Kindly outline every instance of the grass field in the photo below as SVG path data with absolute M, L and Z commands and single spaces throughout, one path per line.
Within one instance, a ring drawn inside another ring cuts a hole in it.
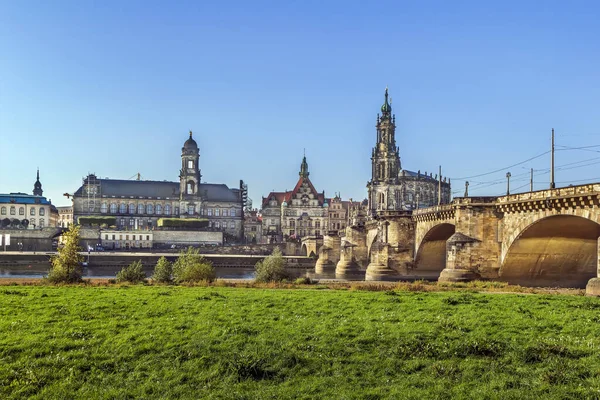
M 394 291 L 249 289 L 245 288 L 136 286 L 126 287 L 84 287 L 0 286 L 0 398 L 85 398 L 150 398 L 273 399 L 320 398 L 337 399 L 536 398 L 600 398 L 600 299 L 555 295 L 484 294 L 463 292 L 398 292 Z

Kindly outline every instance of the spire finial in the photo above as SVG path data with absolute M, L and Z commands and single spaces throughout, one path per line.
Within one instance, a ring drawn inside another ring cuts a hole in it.
M 189 135 L 191 139 L 192 137 L 192 130 L 189 130 Z
M 37 167 L 37 179 L 39 182 L 39 167 Z

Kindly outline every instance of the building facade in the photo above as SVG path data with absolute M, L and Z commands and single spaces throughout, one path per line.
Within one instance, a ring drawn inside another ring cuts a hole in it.
M 0 194 L 0 227 L 5 228 L 36 229 L 36 228 L 55 227 L 58 219 L 58 213 L 56 208 L 43 195 L 42 185 L 39 178 L 39 171 L 38 169 L 32 196 L 21 192 L 16 193 Z
M 58 221 L 57 226 L 67 228 L 73 223 L 73 207 L 71 206 L 59 206 L 58 208 L 57 206 L 58 216 Z
M 243 233 L 243 201 L 245 197 L 246 185 L 240 180 L 240 188 L 231 189 L 224 184 L 202 183 L 199 165 L 199 150 L 190 130 L 189 137 L 182 146 L 181 159 L 181 167 L 179 173 L 179 182 L 138 180 L 101 179 L 92 173 L 84 178 L 82 186 L 73 194 L 73 215 L 74 221 L 83 216 L 111 216 L 116 218 L 116 228 L 120 230 L 150 230 L 155 228 L 159 218 L 204 218 L 209 220 L 209 227 L 240 238 Z
M 246 210 L 244 214 L 244 234 L 246 243 L 262 243 L 262 215 L 256 210 Z
M 272 242 L 281 241 L 285 238 L 291 238 L 295 239 L 307 236 L 320 236 L 326 233 L 328 220 L 328 210 L 329 206 L 324 193 L 317 192 L 309 178 L 308 164 L 305 156 L 300 166 L 299 178 L 293 190 L 282 192 L 272 192 L 262 199 L 262 226 L 263 242 Z
M 329 205 L 328 212 L 328 231 L 343 231 L 350 223 L 351 210 L 355 207 L 359 207 L 362 202 L 356 202 L 351 199 L 347 201 L 342 199 L 338 193 L 336 196 L 328 201 Z
M 384 103 L 381 107 L 381 115 L 377 114 L 376 130 L 377 134 L 376 144 L 372 151 L 372 179 L 367 183 L 368 193 L 368 211 L 370 216 L 375 216 L 380 212 L 410 210 L 417 208 L 433 206 L 439 203 L 444 204 L 450 202 L 451 196 L 450 181 L 437 176 L 429 175 L 402 169 L 400 160 L 399 151 L 395 141 L 396 125 L 388 95 L 388 90 L 386 87 Z

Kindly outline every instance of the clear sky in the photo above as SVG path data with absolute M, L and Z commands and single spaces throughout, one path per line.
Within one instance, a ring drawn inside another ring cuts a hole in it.
M 127 179 L 139 172 L 144 180 L 178 180 L 181 147 L 191 129 L 200 146 L 203 180 L 237 187 L 241 178 L 247 182 L 255 207 L 269 191 L 292 189 L 297 180 L 304 147 L 314 187 L 332 197 L 338 191 L 345 198 L 363 199 L 371 172 L 370 155 L 376 138 L 375 123 L 386 85 L 390 88 L 397 125 L 396 137 L 403 168 L 437 173 L 438 164 L 452 180 L 454 195 L 464 194 L 464 178 L 499 169 L 496 173 L 471 179 L 470 195 L 499 195 L 506 191 L 505 173 L 512 172 L 511 188 L 528 190 L 529 168 L 535 168 L 536 189 L 548 187 L 548 154 L 515 167 L 505 168 L 550 150 L 550 128 L 556 128 L 557 186 L 600 180 L 600 147 L 566 151 L 564 147 L 600 146 L 600 3 L 596 1 L 412 1 L 271 1 L 50 1 L 0 1 L 0 192 L 31 192 L 38 166 L 45 194 L 57 205 L 70 204 L 61 194 L 75 191 L 88 171 L 103 177 Z

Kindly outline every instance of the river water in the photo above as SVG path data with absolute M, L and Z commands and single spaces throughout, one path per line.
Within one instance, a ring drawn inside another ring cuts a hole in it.
M 41 278 L 47 274 L 50 267 L 50 264 L 32 264 L 34 265 L 9 267 L 4 266 L 0 267 L 0 279 L 23 278 L 30 278 L 32 279 Z M 217 278 L 226 279 L 254 279 L 255 272 L 253 268 L 241 268 L 215 267 Z M 84 278 L 103 278 L 107 279 L 114 278 L 121 269 L 121 267 L 91 267 L 84 267 Z M 316 276 L 314 272 L 314 268 L 288 268 L 287 271 L 293 278 L 308 276 L 312 278 L 331 278 L 328 276 Z M 153 274 L 153 267 L 144 267 L 144 271 L 149 278 Z

